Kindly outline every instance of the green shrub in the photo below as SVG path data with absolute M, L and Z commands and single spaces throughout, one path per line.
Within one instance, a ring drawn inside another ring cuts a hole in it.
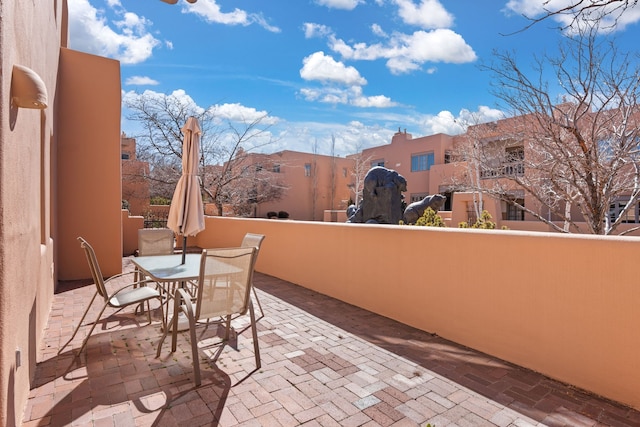
M 436 213 L 430 206 L 424 212 L 422 216 L 417 220 L 415 224 L 416 226 L 439 227 L 445 227 L 445 223 L 441 216 Z
M 488 229 L 496 229 L 496 224 L 492 221 L 492 217 L 487 210 L 483 210 L 480 217 L 476 221 L 471 227 L 467 222 L 460 222 L 458 225 L 459 228 L 465 228 Z
M 170 205 L 172 200 L 161 196 L 155 196 L 150 199 L 150 204 L 153 205 Z

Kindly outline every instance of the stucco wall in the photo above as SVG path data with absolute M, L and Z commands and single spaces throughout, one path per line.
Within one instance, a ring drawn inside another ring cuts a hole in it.
M 138 248 L 138 230 L 144 228 L 144 217 L 140 216 L 130 216 L 128 210 L 122 210 L 123 243 L 122 252 L 122 256 L 134 255 Z
M 51 207 L 52 163 L 51 151 L 56 142 L 55 127 L 58 56 L 61 37 L 67 30 L 61 21 L 66 14 L 66 1 L 46 2 L 29 2 L 14 0 L 2 0 L 0 4 L 0 340 L 0 426 L 10 427 L 20 424 L 24 405 L 28 396 L 30 380 L 34 375 L 39 345 L 48 316 L 54 289 L 52 223 Z M 44 110 L 14 108 L 11 104 L 12 71 L 14 64 L 30 68 L 42 79 L 48 95 L 48 107 Z
M 63 113 L 59 119 L 57 158 L 57 191 L 55 197 L 57 203 L 56 264 L 59 280 L 66 280 L 90 277 L 88 265 L 77 240 L 78 235 L 84 237 L 94 247 L 103 275 L 108 276 L 120 273 L 122 268 L 121 185 L 120 127 L 121 111 L 121 96 L 120 65 L 118 61 L 62 48 L 60 55 L 60 66 L 58 106 Z
M 348 185 L 352 180 L 353 160 L 349 159 L 304 153 L 289 151 L 284 151 L 270 156 L 270 160 L 280 165 L 280 173 L 274 174 L 274 178 L 282 182 L 286 189 L 280 199 L 275 201 L 262 203 L 258 206 L 256 217 L 265 218 L 268 211 L 285 211 L 289 213 L 291 219 L 323 221 L 325 209 L 346 209 L 346 202 L 351 198 L 356 199 Z M 310 177 L 305 175 L 305 164 L 315 165 L 315 177 L 313 171 Z M 331 177 L 333 168 L 333 181 Z M 331 196 L 333 192 L 333 202 Z
M 467 230 L 356 224 L 346 224 L 207 217 L 205 230 L 189 241 L 201 247 L 237 246 L 245 232 L 266 234 L 257 265 L 257 270 L 295 283 L 539 372 L 640 409 L 638 355 L 640 351 L 640 335 L 634 332 L 640 324 L 640 287 L 637 283 L 637 249 L 640 239 L 635 237 L 604 237 L 496 230 Z

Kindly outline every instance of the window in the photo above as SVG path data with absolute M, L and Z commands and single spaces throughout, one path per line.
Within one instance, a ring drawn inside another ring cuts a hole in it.
M 524 211 L 519 206 L 515 206 L 513 203 L 507 203 L 506 210 L 506 220 L 515 221 L 524 221 Z M 514 202 L 520 205 L 520 206 L 524 206 L 524 199 L 514 199 Z
M 348 168 L 343 168 L 342 175 L 343 173 L 343 177 L 347 177 L 348 170 L 346 169 Z
M 434 153 L 432 152 L 430 153 L 426 153 L 414 155 L 411 156 L 411 172 L 424 171 L 429 170 L 432 165 L 433 167 L 434 161 Z
M 449 151 L 445 151 L 444 156 L 444 164 L 447 164 L 452 163 L 453 154 Z
M 280 165 L 278 164 L 274 164 L 273 167 L 272 171 L 275 173 L 279 173 L 281 172 L 280 167 Z
M 409 203 L 412 203 L 417 202 L 422 200 L 427 196 L 430 194 L 426 193 L 417 193 L 415 194 L 411 194 Z
M 124 160 L 129 160 L 130 158 L 130 157 L 129 153 L 122 153 L 121 155 L 121 159 Z
M 379 166 L 384 167 L 385 164 L 384 159 L 378 159 L 380 160 L 375 160 L 371 162 L 371 167 Z
M 311 175 L 311 165 L 310 163 L 306 163 L 304 166 L 304 173 L 306 177 L 312 176 Z
M 630 207 L 630 208 L 626 213 L 621 221 L 623 223 L 640 223 L 640 217 L 639 206 L 637 202 L 634 206 Z M 615 202 L 610 205 L 609 213 L 611 222 L 615 222 L 628 202 L 629 201 L 623 199 Z

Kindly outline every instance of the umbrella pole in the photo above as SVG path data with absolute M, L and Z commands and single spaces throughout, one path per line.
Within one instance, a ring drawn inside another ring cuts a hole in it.
M 187 235 L 183 236 L 182 253 L 182 264 L 185 264 L 187 245 Z

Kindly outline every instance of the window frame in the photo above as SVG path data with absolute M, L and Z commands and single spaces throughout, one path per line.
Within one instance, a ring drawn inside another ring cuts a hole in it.
M 435 165 L 435 155 L 433 151 L 425 152 L 413 154 L 411 156 L 411 172 L 420 172 L 429 171 L 432 166 Z

